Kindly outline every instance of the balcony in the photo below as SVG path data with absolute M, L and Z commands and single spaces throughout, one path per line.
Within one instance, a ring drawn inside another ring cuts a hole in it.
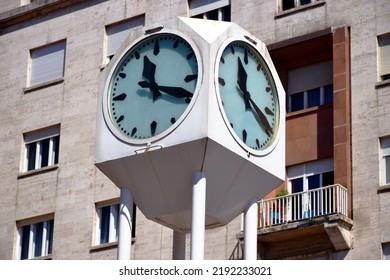
M 263 259 L 314 259 L 331 258 L 333 253 L 348 250 L 352 245 L 351 230 L 353 222 L 348 216 L 348 189 L 338 184 L 314 189 L 273 198 L 265 199 L 259 201 L 258 253 L 258 258 Z M 241 250 L 241 252 L 233 252 L 231 259 L 236 259 L 242 256 L 243 233 L 238 234 L 238 241 L 236 250 Z

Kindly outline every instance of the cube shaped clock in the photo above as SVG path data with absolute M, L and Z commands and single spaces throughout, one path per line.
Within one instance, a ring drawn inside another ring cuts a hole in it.
M 200 171 L 206 173 L 206 227 L 213 227 L 226 224 L 243 212 L 252 198 L 260 199 L 282 183 L 285 177 L 285 93 L 265 45 L 235 23 L 186 18 L 178 18 L 152 29 L 136 29 L 126 39 L 121 48 L 101 74 L 97 128 L 95 165 L 120 188 L 128 188 L 133 195 L 134 201 L 147 218 L 178 231 L 187 232 L 191 226 L 192 180 L 194 173 Z

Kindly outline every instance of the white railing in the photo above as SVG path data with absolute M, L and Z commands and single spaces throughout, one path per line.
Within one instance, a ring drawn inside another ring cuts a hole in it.
M 284 223 L 326 215 L 339 213 L 348 216 L 348 202 L 347 189 L 339 184 L 328 186 L 306 191 L 268 199 L 259 200 L 259 227 L 261 228 Z

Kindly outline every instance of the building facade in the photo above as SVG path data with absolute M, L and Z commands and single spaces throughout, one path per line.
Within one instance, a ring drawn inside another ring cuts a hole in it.
M 116 259 L 119 189 L 94 166 L 97 105 L 100 74 L 133 28 L 152 27 L 176 17 L 194 17 L 235 22 L 266 43 L 286 92 L 286 182 L 259 202 L 258 259 L 390 259 L 390 121 L 390 1 L 283 0 L 238 1 L 234 0 L 181 0 L 159 1 L 107 0 L 92 1 L 86 0 L 0 0 L 0 159 L 2 167 L 0 171 L 0 259 Z M 172 259 L 172 230 L 150 221 L 134 206 L 135 216 L 133 223 L 132 259 Z M 242 258 L 243 239 L 241 216 L 227 225 L 205 231 L 205 259 Z M 187 260 L 189 256 L 190 234 L 187 234 Z

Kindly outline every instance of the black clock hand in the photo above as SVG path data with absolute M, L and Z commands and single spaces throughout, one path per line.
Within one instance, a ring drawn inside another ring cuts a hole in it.
M 161 91 L 166 93 L 177 98 L 183 98 L 192 97 L 193 95 L 192 93 L 188 91 L 183 88 L 179 87 L 161 86 L 160 86 L 156 84 L 156 86 L 154 90 Z M 149 88 L 153 91 L 152 87 L 154 85 L 146 81 L 140 81 L 138 84 L 143 88 Z
M 158 88 L 159 90 L 177 98 L 181 98 L 192 97 L 193 95 L 192 93 L 181 87 L 162 86 L 158 86 Z
M 266 117 L 259 108 L 256 104 L 252 99 L 250 96 L 249 91 L 248 93 L 248 100 L 255 110 L 255 111 L 259 118 L 261 122 L 265 129 L 266 134 L 270 137 L 271 137 L 272 132 L 273 134 L 272 128 L 269 123 Z
M 144 64 L 143 71 L 142 75 L 150 82 L 150 86 L 146 86 L 152 91 L 153 95 L 153 101 L 155 101 L 161 94 L 158 89 L 158 86 L 156 82 L 155 81 L 155 75 L 156 65 L 150 61 L 146 55 L 145 55 L 143 60 Z M 138 84 L 142 87 L 140 83 Z
M 247 84 L 247 74 L 242 64 L 240 57 L 238 57 L 238 78 L 237 82 L 240 89 L 243 93 L 244 95 L 245 109 L 247 110 L 251 109 L 248 99 L 245 95 L 248 95 L 246 84 Z

